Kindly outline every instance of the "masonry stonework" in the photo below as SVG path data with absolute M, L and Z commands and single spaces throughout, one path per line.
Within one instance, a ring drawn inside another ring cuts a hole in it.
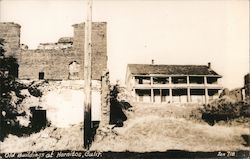
M 4 48 L 6 52 L 5 51 L 5 56 L 8 57 L 12 56 L 15 57 L 15 56 L 20 50 L 20 30 L 21 26 L 18 24 L 12 22 L 4 23 L 6 22 L 1 22 L 0 25 L 0 38 L 4 39 Z
M 74 29 L 73 47 L 60 47 L 56 49 L 38 49 L 34 50 L 22 49 L 20 47 L 20 25 L 13 23 L 0 23 L 0 38 L 4 39 L 6 43 L 5 44 L 6 56 L 12 56 L 16 58 L 18 62 L 19 66 L 19 79 L 39 79 L 39 73 L 44 73 L 44 79 L 53 80 L 65 80 L 69 79 L 70 69 L 70 65 L 74 62 L 80 65 L 80 70 L 76 75 L 80 77 L 74 79 L 84 79 L 84 23 L 78 24 L 73 25 Z M 106 22 L 94 22 L 92 25 L 92 80 L 101 80 L 102 73 L 107 70 L 107 66 L 106 27 Z M 54 44 L 57 45 L 57 43 Z
M 245 93 L 246 97 L 250 100 L 250 73 L 249 73 L 245 75 L 244 78 L 244 83 Z

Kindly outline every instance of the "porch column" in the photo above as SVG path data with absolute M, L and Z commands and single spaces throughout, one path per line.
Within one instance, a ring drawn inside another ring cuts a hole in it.
M 169 89 L 170 103 L 174 102 L 173 101 L 172 96 L 172 77 L 170 75 L 169 80 L 169 87 L 170 85 Z
M 207 77 L 205 75 L 204 77 L 205 91 L 205 105 L 209 104 L 208 103 L 208 97 L 209 99 L 208 94 L 207 81 Z
M 154 77 L 150 76 L 150 80 L 151 90 L 151 102 L 153 103 L 154 102 L 153 98 L 154 98 L 153 85 L 153 78 Z
M 132 95 L 136 102 L 140 101 L 137 99 L 137 97 L 136 92 L 134 87 L 133 89 L 132 91 Z
M 154 94 L 152 87 L 151 90 L 151 101 L 153 104 L 154 100 L 153 102 Z
M 136 85 L 135 76 L 132 76 L 132 86 L 135 86 Z
M 189 76 L 187 76 L 187 101 L 188 103 L 191 102 L 190 89 L 190 85 Z
M 136 100 L 137 102 L 137 99 L 135 89 L 136 81 L 135 80 L 135 76 L 133 76 L 132 79 L 132 95 Z
M 162 104 L 162 89 L 159 89 L 160 93 L 160 100 Z

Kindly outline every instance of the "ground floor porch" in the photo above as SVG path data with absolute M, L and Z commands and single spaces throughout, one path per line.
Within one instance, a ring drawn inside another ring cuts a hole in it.
M 162 89 L 158 88 L 154 88 L 148 89 L 134 89 L 134 94 L 135 100 L 136 102 L 155 103 L 193 103 L 206 104 L 210 101 L 216 98 L 218 98 L 218 96 L 220 89 L 214 89 L 202 88 L 198 89 L 184 88 L 166 88 Z

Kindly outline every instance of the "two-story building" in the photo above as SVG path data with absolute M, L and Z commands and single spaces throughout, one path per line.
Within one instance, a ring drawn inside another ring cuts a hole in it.
M 132 94 L 136 102 L 168 103 L 196 103 L 207 104 L 211 100 L 217 97 L 219 92 L 222 88 L 218 81 L 222 76 L 218 74 L 213 70 L 211 69 L 211 65 L 209 62 L 208 65 L 166 65 L 144 64 L 128 64 L 127 69 L 125 82 L 128 89 Z

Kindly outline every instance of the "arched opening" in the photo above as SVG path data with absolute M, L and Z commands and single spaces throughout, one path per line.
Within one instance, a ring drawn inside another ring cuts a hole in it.
M 69 66 L 69 79 L 74 80 L 80 79 L 79 75 L 80 69 L 80 64 L 78 62 L 74 61 L 70 63 Z

